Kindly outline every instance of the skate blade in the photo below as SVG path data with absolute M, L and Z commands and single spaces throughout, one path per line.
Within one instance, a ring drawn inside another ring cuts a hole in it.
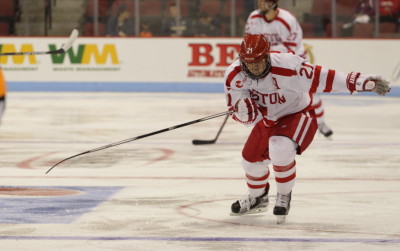
M 277 219 L 276 217 L 276 222 L 278 225 L 283 224 L 286 222 L 286 215 L 276 215 Z
M 333 139 L 333 133 L 328 135 L 326 135 L 321 132 L 318 133 L 325 139 L 329 141 L 332 141 Z
M 235 213 L 231 212 L 230 215 L 233 216 L 239 216 L 255 214 L 266 212 L 268 209 L 266 205 L 265 207 L 261 207 L 247 211 L 243 213 Z

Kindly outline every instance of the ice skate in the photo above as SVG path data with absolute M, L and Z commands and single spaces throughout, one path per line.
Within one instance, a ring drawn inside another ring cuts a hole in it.
M 318 124 L 318 129 L 321 134 L 328 138 L 333 134 L 333 132 L 330 127 L 325 124 L 326 123 L 320 123 L 322 124 Z
M 277 194 L 275 207 L 274 208 L 273 214 L 277 216 L 277 224 L 281 224 L 285 223 L 286 219 L 286 215 L 288 215 L 290 209 L 291 193 L 291 191 L 288 195 L 278 194 L 280 193 Z
M 267 211 L 267 207 L 269 203 L 268 194 L 269 189 L 269 185 L 267 185 L 266 191 L 261 196 L 255 197 L 254 197 L 249 194 L 248 194 L 243 198 L 233 203 L 231 207 L 231 215 L 236 216 L 242 215 L 249 214 L 259 213 Z

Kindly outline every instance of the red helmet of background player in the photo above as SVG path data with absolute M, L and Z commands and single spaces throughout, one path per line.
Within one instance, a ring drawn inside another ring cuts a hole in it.
M 270 50 L 270 45 L 267 39 L 263 35 L 257 34 L 246 34 L 241 44 L 239 53 L 239 57 L 242 69 L 249 77 L 253 79 L 257 79 L 265 77 L 269 72 L 271 67 L 270 56 L 269 54 Z M 265 68 L 261 70 L 259 74 L 256 74 L 249 69 L 248 64 L 259 63 Z

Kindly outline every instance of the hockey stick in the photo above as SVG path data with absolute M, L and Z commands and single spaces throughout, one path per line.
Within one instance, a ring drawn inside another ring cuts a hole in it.
M 61 54 L 66 52 L 72 45 L 78 36 L 79 33 L 77 29 L 74 29 L 71 34 L 67 42 L 63 44 L 62 45 L 60 49 L 48 51 L 42 51 L 22 52 L 16 52 L 0 53 L 0 56 L 10 56 L 29 55 L 34 55 L 53 54 Z
M 86 151 L 72 156 L 62 160 L 57 163 L 50 168 L 46 173 L 46 174 L 50 172 L 53 168 L 57 166 L 61 163 L 73 158 L 90 153 L 113 147 L 119 145 L 123 144 L 143 138 L 169 131 L 186 126 L 204 121 L 232 113 L 232 111 L 227 111 L 220 113 L 216 114 L 206 117 L 192 121 L 174 126 L 142 135 L 135 137 L 123 140 L 106 145 Z
M 193 145 L 197 145 L 212 144 L 216 143 L 217 140 L 227 121 L 229 117 L 229 114 L 227 114 L 222 125 L 221 126 L 216 136 L 213 140 L 202 140 L 194 139 L 192 142 Z

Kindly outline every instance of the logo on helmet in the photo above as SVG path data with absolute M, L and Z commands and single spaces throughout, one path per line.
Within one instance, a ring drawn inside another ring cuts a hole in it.
M 241 44 L 239 55 L 242 71 L 248 76 L 253 79 L 257 79 L 265 77 L 269 72 L 271 66 L 269 53 L 270 45 L 267 39 L 263 35 L 259 34 L 246 34 L 245 38 Z

